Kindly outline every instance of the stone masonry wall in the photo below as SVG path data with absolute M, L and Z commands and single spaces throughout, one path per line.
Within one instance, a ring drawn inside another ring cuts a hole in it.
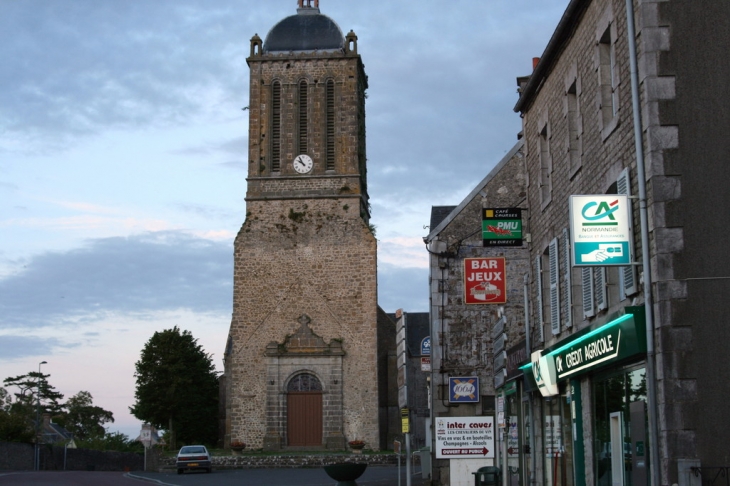
M 376 241 L 350 200 L 321 199 L 302 201 L 249 201 L 247 218 L 236 240 L 233 315 L 231 327 L 232 353 L 230 357 L 231 387 L 230 420 L 231 440 L 241 440 L 253 448 L 261 448 L 266 432 L 267 389 L 265 348 L 271 342 L 282 343 L 300 327 L 297 319 L 304 313 L 311 318 L 310 329 L 325 342 L 340 340 L 345 354 L 342 360 L 342 391 L 343 423 L 339 425 L 346 440 L 361 439 L 374 447 L 378 444 L 378 426 L 376 332 L 377 313 L 376 276 Z M 327 394 L 335 385 L 327 376 L 318 376 Z

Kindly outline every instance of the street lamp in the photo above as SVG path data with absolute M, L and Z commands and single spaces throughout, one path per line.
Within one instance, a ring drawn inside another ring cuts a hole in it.
M 35 453 L 34 455 L 35 463 L 35 470 L 38 471 L 40 466 L 39 455 L 39 450 L 40 422 L 40 387 L 41 369 L 41 365 L 47 364 L 47 361 L 43 361 L 39 363 L 38 369 L 37 386 L 36 423 Z

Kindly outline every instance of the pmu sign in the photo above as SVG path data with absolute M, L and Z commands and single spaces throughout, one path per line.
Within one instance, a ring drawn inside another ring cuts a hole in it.
M 522 246 L 522 226 L 521 209 L 517 208 L 486 208 L 482 210 L 482 225 L 483 247 L 500 246 Z
M 631 249 L 631 222 L 628 199 L 627 195 L 572 195 L 570 199 L 570 209 L 572 256 L 572 266 L 624 266 L 630 264 L 632 260 Z
M 464 302 L 467 304 L 499 304 L 506 303 L 506 290 L 505 257 L 486 257 L 482 258 L 464 258 Z

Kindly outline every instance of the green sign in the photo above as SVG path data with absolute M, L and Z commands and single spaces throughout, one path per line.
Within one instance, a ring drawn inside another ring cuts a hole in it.
M 645 336 L 634 314 L 626 314 L 548 353 L 554 360 L 557 379 L 561 380 L 578 375 L 603 364 L 617 361 L 638 354 L 646 352 Z
M 522 226 L 521 209 L 517 208 L 484 208 L 482 211 L 482 224 L 483 246 L 522 246 Z

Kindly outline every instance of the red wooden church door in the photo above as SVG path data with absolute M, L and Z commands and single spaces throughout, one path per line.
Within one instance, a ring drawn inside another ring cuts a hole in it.
M 321 384 L 315 376 L 307 374 L 297 376 L 291 380 L 287 388 L 287 434 L 289 446 L 322 446 L 322 389 Z

